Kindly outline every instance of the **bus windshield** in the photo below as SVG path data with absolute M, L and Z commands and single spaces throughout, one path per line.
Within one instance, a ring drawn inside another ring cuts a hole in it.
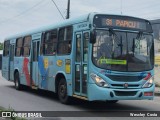
M 109 30 L 110 31 L 102 30 L 96 30 L 96 41 L 93 45 L 93 58 L 92 56 L 93 62 L 97 67 L 110 70 L 121 71 L 145 71 L 150 70 L 153 68 L 154 64 L 154 52 L 153 41 L 153 37 L 151 34 L 147 34 L 142 32 L 137 33 L 133 32 L 125 32 Z

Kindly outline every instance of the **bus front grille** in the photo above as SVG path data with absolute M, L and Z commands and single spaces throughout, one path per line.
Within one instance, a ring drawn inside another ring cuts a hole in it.
M 119 88 L 124 88 L 124 84 L 111 84 L 112 87 Z M 126 88 L 137 88 L 141 85 L 135 84 L 128 84 L 128 87 Z
M 138 91 L 114 91 L 116 96 L 135 96 L 137 92 Z

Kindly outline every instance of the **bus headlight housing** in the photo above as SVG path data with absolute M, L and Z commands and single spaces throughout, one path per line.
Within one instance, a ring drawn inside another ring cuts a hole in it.
M 100 86 L 101 87 L 106 87 L 104 88 L 109 87 L 109 84 L 107 82 L 97 75 L 93 73 L 90 74 L 92 75 L 90 75 L 93 80 L 95 81 L 96 85 Z
M 150 79 L 148 80 L 147 81 L 142 87 L 143 88 L 148 88 L 152 86 L 153 85 L 154 77 L 150 77 L 152 78 L 148 78 Z

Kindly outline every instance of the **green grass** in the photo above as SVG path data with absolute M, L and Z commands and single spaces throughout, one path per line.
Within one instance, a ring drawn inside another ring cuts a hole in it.
M 0 111 L 3 111 L 4 109 L 4 108 L 0 106 Z

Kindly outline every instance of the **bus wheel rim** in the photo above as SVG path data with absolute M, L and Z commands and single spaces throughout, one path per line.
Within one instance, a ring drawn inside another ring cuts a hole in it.
M 64 84 L 63 83 L 60 87 L 60 96 L 63 98 L 65 98 L 66 94 L 66 88 Z

